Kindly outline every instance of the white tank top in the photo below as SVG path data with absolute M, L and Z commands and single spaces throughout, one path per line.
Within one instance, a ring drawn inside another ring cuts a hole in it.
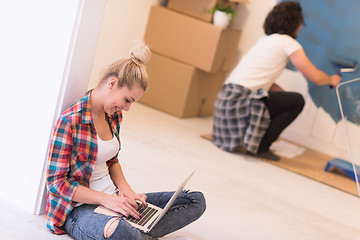
M 95 161 L 95 165 L 90 180 L 90 188 L 98 191 L 113 195 L 116 193 L 116 188 L 113 182 L 110 177 L 108 168 L 105 162 L 112 158 L 118 153 L 120 146 L 119 142 L 115 136 L 111 140 L 107 141 L 101 140 L 99 136 L 97 136 L 98 150 L 97 157 Z M 79 206 L 83 203 L 77 203 L 76 206 Z

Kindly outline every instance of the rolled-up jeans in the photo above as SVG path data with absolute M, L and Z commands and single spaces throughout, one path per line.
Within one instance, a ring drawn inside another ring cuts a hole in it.
M 206 206 L 204 195 L 200 192 L 193 192 L 183 191 L 175 201 L 171 207 L 158 223 L 154 226 L 152 230 L 146 234 L 131 225 L 122 218 L 119 219 L 118 225 L 112 235 L 108 239 L 129 239 L 133 240 L 142 239 L 156 239 L 182 228 L 196 220 L 204 213 Z M 104 228 L 106 224 L 113 216 L 109 216 L 93 212 L 100 205 L 94 205 L 84 204 L 74 208 L 68 217 L 65 223 L 65 230 L 73 239 L 89 239 L 100 240 L 104 239 Z M 147 193 L 147 202 L 155 205 L 161 208 L 164 208 L 166 204 L 174 193 L 175 192 L 157 192 L 155 193 Z

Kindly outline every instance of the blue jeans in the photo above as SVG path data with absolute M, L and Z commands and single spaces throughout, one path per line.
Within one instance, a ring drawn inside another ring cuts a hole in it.
M 191 192 L 183 191 L 175 201 L 172 206 L 158 223 L 154 227 L 150 232 L 146 234 L 142 232 L 128 223 L 121 217 L 115 231 L 108 239 L 129 239 L 134 240 L 139 239 L 154 239 L 158 238 L 182 228 L 196 220 L 202 215 L 206 208 L 206 205 L 204 195 L 200 192 Z M 75 239 L 90 239 L 99 240 L 104 239 L 104 227 L 108 221 L 113 216 L 109 216 L 95 213 L 94 210 L 98 205 L 83 204 L 81 206 L 74 208 L 65 223 L 65 230 L 69 235 Z M 159 192 L 155 193 L 147 193 L 147 202 L 163 208 L 172 196 L 174 192 Z

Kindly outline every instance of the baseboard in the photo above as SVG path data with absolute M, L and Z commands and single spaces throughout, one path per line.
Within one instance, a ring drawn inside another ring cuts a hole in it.
M 326 142 L 325 141 L 312 136 L 302 134 L 296 131 L 289 129 L 285 130 L 280 137 L 284 139 L 288 140 L 303 146 L 331 156 L 341 158 L 349 161 L 350 160 L 350 156 L 349 149 L 345 147 L 336 145 L 334 143 Z M 356 155 L 360 155 L 360 153 L 353 153 Z

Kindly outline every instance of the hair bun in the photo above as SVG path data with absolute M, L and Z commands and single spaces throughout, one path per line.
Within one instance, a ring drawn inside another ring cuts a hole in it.
M 144 44 L 141 44 L 133 49 L 130 54 L 130 59 L 135 63 L 139 65 L 142 64 L 144 64 L 149 61 L 151 56 L 151 52 L 149 48 Z

